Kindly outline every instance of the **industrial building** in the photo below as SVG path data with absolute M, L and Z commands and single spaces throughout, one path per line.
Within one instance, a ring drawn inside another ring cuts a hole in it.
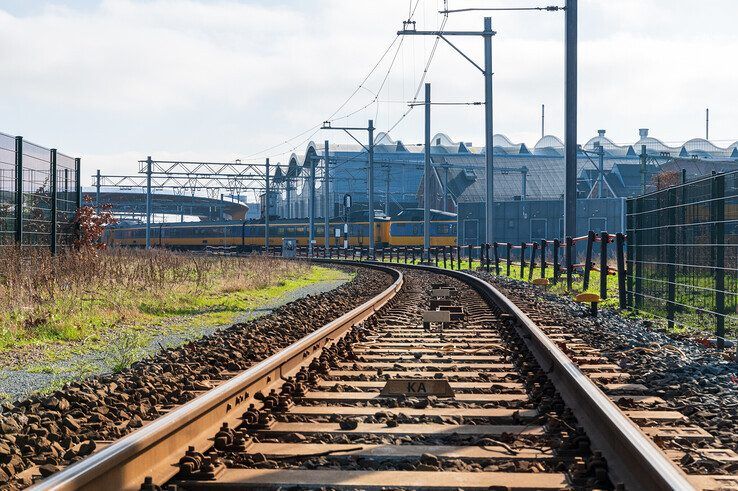
M 624 231 L 625 199 L 671 185 L 685 178 L 691 180 L 711 173 L 738 170 L 738 141 L 723 149 L 704 139 L 693 139 L 677 146 L 669 146 L 640 129 L 637 142 L 620 146 L 606 137 L 603 129 L 578 149 L 577 214 L 577 236 L 591 230 Z M 495 173 L 495 208 L 494 241 L 515 243 L 563 236 L 564 142 L 549 134 L 530 147 L 523 143 L 514 143 L 502 134 L 493 137 Z M 484 231 L 486 190 L 485 149 L 470 142 L 456 142 L 442 132 L 432 137 L 431 209 L 459 214 L 458 238 L 459 244 L 477 244 L 488 241 Z M 374 140 L 374 200 L 376 212 L 394 216 L 402 210 L 422 207 L 424 183 L 424 145 L 393 140 L 387 133 L 378 133 Z M 287 162 L 274 165 L 271 171 L 270 216 L 300 219 L 308 218 L 311 165 L 315 168 L 315 217 L 324 217 L 325 183 L 324 147 L 311 142 L 301 154 L 292 154 Z M 368 209 L 367 150 L 359 144 L 329 144 L 329 217 L 344 217 L 347 212 L 366 214 Z M 192 220 L 252 219 L 263 216 L 263 203 L 243 203 L 244 196 L 199 197 L 188 193 L 174 193 L 158 190 L 152 200 L 153 214 L 174 215 L 167 220 Z M 145 197 L 134 189 L 109 190 L 100 191 L 99 202 L 112 204 L 114 212 L 123 217 L 133 218 L 145 215 Z M 344 209 L 344 198 L 351 196 L 351 209 Z M 90 195 L 99 191 L 89 188 Z
M 578 233 L 591 229 L 619 232 L 624 228 L 624 199 L 659 188 L 658 176 L 684 169 L 690 179 L 715 171 L 724 172 L 738 169 L 738 141 L 723 149 L 704 139 L 692 139 L 679 146 L 670 146 L 648 135 L 648 129 L 639 129 L 639 140 L 630 145 L 618 145 L 606 137 L 604 129 L 580 147 L 578 153 Z M 546 135 L 530 148 L 523 143 L 514 143 L 502 134 L 493 138 L 495 165 L 495 241 L 516 243 L 547 237 L 561 236 L 563 228 L 564 164 L 564 143 L 555 136 Z M 442 132 L 432 138 L 431 158 L 433 167 L 431 208 L 459 213 L 459 240 L 463 244 L 484 242 L 485 149 L 468 142 L 456 142 Z M 393 140 L 387 133 L 379 133 L 374 140 L 375 208 L 391 215 L 403 209 L 422 206 L 424 146 Z M 291 218 L 308 217 L 310 174 L 311 164 L 316 165 L 316 217 L 324 214 L 324 182 L 323 147 L 310 143 L 303 154 L 293 154 L 286 165 L 278 166 L 274 177 L 275 191 L 273 215 Z M 343 196 L 351 194 L 353 210 L 367 209 L 367 152 L 359 145 L 332 144 L 329 148 L 329 212 L 331 216 L 343 216 Z

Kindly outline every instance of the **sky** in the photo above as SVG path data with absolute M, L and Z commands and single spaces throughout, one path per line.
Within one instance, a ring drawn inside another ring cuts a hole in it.
M 133 174 L 142 158 L 216 161 L 263 160 L 285 163 L 292 152 L 303 152 L 309 141 L 350 142 L 346 134 L 316 130 L 322 121 L 333 119 L 336 125 L 364 126 L 372 118 L 380 132 L 392 128 L 391 137 L 414 144 L 423 140 L 423 107 L 418 107 L 402 117 L 416 93 L 435 42 L 433 38 L 395 36 L 417 1 L 413 19 L 418 29 L 436 29 L 442 21 L 443 0 L 46 0 L 1 0 L 0 5 L 0 131 L 83 158 L 83 186 L 98 168 L 105 174 Z M 737 0 L 579 0 L 579 143 L 584 143 L 601 128 L 615 143 L 632 143 L 638 139 L 638 128 L 649 128 L 652 135 L 674 145 L 705 134 L 705 108 L 710 107 L 710 139 L 724 148 L 738 139 L 738 32 L 735 28 Z M 493 40 L 494 94 L 494 132 L 531 146 L 540 138 L 540 104 L 546 105 L 546 132 L 563 137 L 564 13 L 537 12 L 490 12 L 496 35 Z M 482 102 L 484 80 L 477 69 L 441 41 L 426 72 L 434 102 Z M 454 140 L 483 145 L 483 107 L 478 105 L 433 106 L 432 133 L 444 132 Z M 557 5 L 565 0 L 448 0 L 448 8 Z M 449 14 L 446 30 L 482 30 L 484 12 Z M 482 38 L 457 39 L 457 46 L 482 65 Z

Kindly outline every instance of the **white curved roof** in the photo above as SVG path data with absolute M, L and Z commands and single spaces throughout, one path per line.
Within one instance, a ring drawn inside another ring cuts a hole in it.
M 640 148 L 645 144 L 647 151 L 660 152 L 658 153 L 665 152 L 676 156 L 680 153 L 681 147 L 672 147 L 665 144 L 660 140 L 653 137 L 645 137 L 637 141 L 634 145 L 636 152 L 640 151 Z
M 380 132 L 375 136 L 374 140 L 374 144 L 393 145 L 397 144 L 396 143 L 387 132 Z
M 564 147 L 564 143 L 557 137 L 553 135 L 545 135 L 536 143 L 534 147 L 535 149 L 550 148 L 559 148 Z
M 598 135 L 588 140 L 582 148 L 589 151 L 595 150 L 597 144 L 601 145 L 610 157 L 635 157 L 641 152 L 641 146 L 645 144 L 648 154 L 659 154 L 668 153 L 671 157 L 697 156 L 705 158 L 738 159 L 738 140 L 727 147 L 721 147 L 712 142 L 702 138 L 691 139 L 681 145 L 669 146 L 659 139 L 647 135 L 647 129 L 641 129 L 642 138 L 630 145 L 616 143 L 604 135 L 604 129 Z M 494 134 L 492 142 L 496 153 L 510 155 L 531 155 L 559 157 L 563 155 L 564 142 L 554 135 L 545 135 L 536 142 L 531 153 L 525 143 L 515 143 L 504 134 Z M 432 139 L 433 152 L 452 155 L 469 153 L 485 154 L 485 146 L 476 146 L 452 139 L 447 133 L 437 132 Z M 404 143 L 400 140 L 394 140 L 388 132 L 379 132 L 375 137 L 374 143 L 378 152 L 396 152 L 423 153 L 423 143 Z M 310 142 L 303 153 L 292 153 L 286 170 L 289 177 L 301 175 L 304 168 L 310 168 L 306 159 L 310 153 L 322 154 L 323 149 Z M 343 143 L 339 144 L 331 144 L 330 152 L 363 152 L 363 146 L 352 143 Z

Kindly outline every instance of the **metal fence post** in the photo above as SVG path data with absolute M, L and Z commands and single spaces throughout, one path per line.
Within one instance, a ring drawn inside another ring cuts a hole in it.
M 490 271 L 490 245 L 489 243 L 485 243 L 486 262 L 485 265 L 486 272 L 489 273 Z
M 494 242 L 493 245 L 494 260 L 495 268 L 495 274 L 499 276 L 500 272 L 499 263 L 498 242 Z
M 15 190 L 15 240 L 18 245 L 22 245 L 23 227 L 23 194 L 24 190 L 23 165 L 23 138 L 20 136 L 15 136 L 15 177 L 16 181 Z
M 528 280 L 531 281 L 533 276 L 534 268 L 535 268 L 536 252 L 538 247 L 538 243 L 533 241 L 531 249 L 531 260 L 529 265 Z
M 443 268 L 446 269 L 447 267 L 447 247 L 449 246 L 444 245 L 443 247 L 442 254 L 443 264 Z
M 51 238 L 50 247 L 52 255 L 56 255 L 57 251 L 57 204 L 58 192 L 57 159 L 57 149 L 50 149 L 51 185 Z
M 472 270 L 473 250 L 473 245 L 469 244 L 468 266 L 468 270 Z
M 587 235 L 587 239 L 585 261 L 584 273 L 583 282 L 583 290 L 588 290 L 592 264 L 592 260 L 593 244 L 596 239 L 595 232 L 590 230 Z
M 667 279 L 668 283 L 667 288 L 667 324 L 670 329 L 674 327 L 676 294 L 676 228 L 677 224 L 676 219 L 676 189 L 673 188 L 668 191 L 668 200 L 669 210 L 668 214 L 667 251 Z
M 573 261 L 572 253 L 573 247 L 573 238 L 567 235 L 565 245 L 565 253 L 566 275 L 567 291 L 571 291 L 572 287 Z
M 626 236 L 622 233 L 616 233 L 616 247 L 618 284 L 619 304 L 620 309 L 624 309 L 627 308 L 626 288 L 626 277 L 625 264 L 624 249 Z
M 641 227 L 641 213 L 644 207 L 644 202 L 643 198 L 636 198 L 635 203 L 634 225 L 633 228 L 634 237 L 633 272 L 634 287 L 633 304 L 636 311 L 641 307 L 643 299 L 642 294 L 642 253 L 641 246 L 643 233 L 640 231 Z
M 560 243 L 559 239 L 553 239 L 553 248 L 552 252 L 553 260 L 553 277 L 552 281 L 554 285 L 558 283 L 558 279 L 560 274 L 560 265 L 559 261 Z
M 506 273 L 508 277 L 510 276 L 511 272 L 511 265 L 512 261 L 511 254 L 512 245 L 509 241 L 506 245 L 507 249 L 507 256 Z
M 524 279 L 525 261 L 525 254 L 526 246 L 527 246 L 525 242 L 521 243 L 520 264 L 520 279 Z
M 600 235 L 601 244 L 600 255 L 600 299 L 607 299 L 607 288 L 608 274 L 609 270 L 608 265 L 607 251 L 608 249 L 609 235 L 606 231 L 602 231 Z
M 83 203 L 82 189 L 81 182 L 81 158 L 75 158 L 75 191 L 77 199 L 77 208 L 81 207 Z
M 546 274 L 546 269 L 547 265 L 546 260 L 547 240 L 543 239 L 542 238 L 540 248 L 541 246 L 541 278 L 545 278 Z
M 717 348 L 722 350 L 725 346 L 725 249 L 725 177 L 723 173 L 714 177 L 713 182 L 712 194 L 714 211 L 713 219 L 715 230 L 715 241 L 713 246 L 715 250 L 715 301 L 716 323 L 716 332 Z
M 457 256 L 457 270 L 461 270 L 462 260 L 462 250 L 460 245 L 457 245 L 457 252 L 456 250 Z

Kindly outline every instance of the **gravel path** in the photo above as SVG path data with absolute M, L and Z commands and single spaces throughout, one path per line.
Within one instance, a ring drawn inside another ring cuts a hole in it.
M 62 385 L 66 381 L 83 378 L 87 376 L 111 372 L 116 362 L 122 355 L 107 349 L 96 349 L 91 351 L 66 357 L 62 359 L 32 366 L 22 370 L 0 369 L 0 394 L 4 399 L 15 400 L 26 397 L 36 392 L 52 390 Z M 287 292 L 283 295 L 238 316 L 233 323 L 242 323 L 254 318 L 261 317 L 286 304 L 311 295 L 317 295 L 337 288 L 351 279 L 348 275 L 343 279 L 316 282 Z M 208 327 L 198 326 L 157 334 L 151 338 L 146 346 L 138 348 L 138 357 L 152 355 L 166 348 L 173 348 L 198 338 L 212 334 L 232 324 Z M 117 346 L 112 350 L 121 350 L 115 340 L 111 339 L 109 343 L 100 343 L 109 346 Z

